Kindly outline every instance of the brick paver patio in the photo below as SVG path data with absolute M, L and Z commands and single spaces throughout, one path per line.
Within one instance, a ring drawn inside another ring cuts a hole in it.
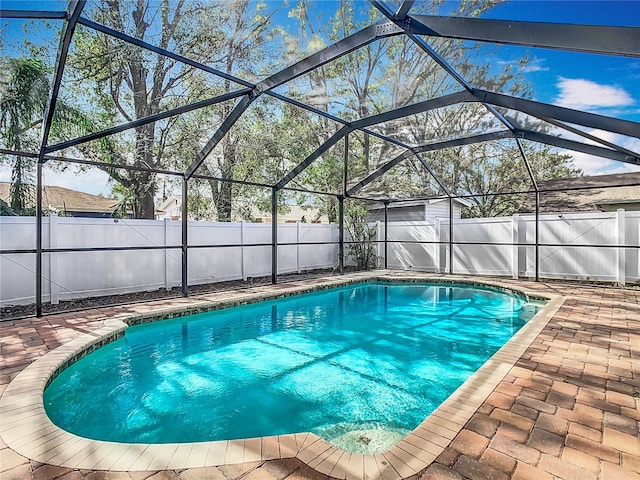
M 581 479 L 640 479 L 640 291 L 610 288 L 500 279 L 501 283 L 519 288 L 562 295 L 564 303 L 531 345 L 435 461 L 411 479 Z M 219 298 L 248 293 L 247 289 L 179 299 L 161 300 L 150 303 L 106 308 L 0 323 L 1 338 L 0 393 L 26 367 L 41 356 L 80 335 L 103 327 L 105 320 L 129 314 L 150 312 L 159 308 L 197 306 Z M 296 458 L 289 458 L 222 466 L 179 470 L 121 472 L 76 470 L 37 463 L 19 455 L 0 440 L 0 479 L 19 479 L 133 479 L 248 479 L 328 479 Z M 251 288 L 255 292 L 273 291 L 273 286 Z M 296 283 L 317 283 L 322 280 L 314 279 Z

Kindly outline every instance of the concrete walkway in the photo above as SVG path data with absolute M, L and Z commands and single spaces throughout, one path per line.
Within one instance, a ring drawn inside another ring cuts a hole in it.
M 517 288 L 564 296 L 565 300 L 558 311 L 463 427 L 435 460 L 412 479 L 616 479 L 640 479 L 640 291 L 499 279 L 500 283 Z M 104 327 L 105 320 L 149 313 L 161 309 L 200 308 L 210 302 L 254 293 L 261 295 L 295 286 L 323 283 L 321 279 L 311 279 L 285 285 L 269 286 L 126 306 L 95 309 L 82 312 L 0 323 L 0 392 L 4 391 L 14 377 L 39 357 L 81 335 Z M 38 463 L 21 456 L 0 441 L 0 479 L 7 479 L 197 479 L 328 479 L 295 457 L 231 465 L 177 470 L 127 472 L 76 470 Z M 385 272 L 391 277 L 403 272 Z M 430 280 L 439 276 L 425 275 Z

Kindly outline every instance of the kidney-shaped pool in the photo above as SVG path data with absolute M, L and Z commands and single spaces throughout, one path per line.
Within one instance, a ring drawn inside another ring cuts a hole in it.
M 348 451 L 367 453 L 386 450 L 416 427 L 536 313 L 543 303 L 497 289 L 461 284 L 365 283 L 129 327 L 123 337 L 91 353 L 60 373 L 44 391 L 46 413 L 56 425 L 70 432 L 93 439 L 131 443 L 170 443 L 238 439 L 310 431 Z

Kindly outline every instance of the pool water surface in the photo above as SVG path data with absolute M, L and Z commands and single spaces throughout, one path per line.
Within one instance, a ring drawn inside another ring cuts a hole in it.
M 368 454 L 386 449 L 409 433 L 505 343 L 543 305 L 519 295 L 483 287 L 469 285 L 398 283 L 365 283 L 130 327 L 123 337 L 86 356 L 59 374 L 44 392 L 45 411 L 56 425 L 70 432 L 93 439 L 131 443 L 178 443 L 247 438 L 310 431 L 346 450 Z

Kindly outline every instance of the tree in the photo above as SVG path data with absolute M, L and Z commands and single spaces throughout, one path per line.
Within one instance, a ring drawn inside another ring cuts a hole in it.
M 46 69 L 43 63 L 36 60 L 23 58 L 17 59 L 4 60 L 2 67 L 4 74 L 0 80 L 0 88 L 2 95 L 0 102 L 0 129 L 6 148 L 17 151 L 22 151 L 29 143 L 27 133 L 40 124 L 48 96 L 49 86 Z M 9 205 L 12 211 L 20 215 L 32 213 L 35 204 L 34 197 L 34 185 L 33 170 L 36 162 L 33 158 L 16 155 L 12 170 Z
M 89 14 L 99 22 L 127 34 L 234 75 L 250 72 L 262 63 L 260 44 L 266 32 L 272 13 L 266 12 L 264 4 L 255 4 L 247 0 L 211 2 L 206 0 L 192 2 L 163 0 L 157 4 L 149 0 L 102 0 Z M 77 84 L 91 82 L 94 93 L 85 90 L 85 96 L 95 96 L 95 102 L 112 124 L 143 118 L 171 108 L 236 90 L 242 86 L 161 55 L 154 55 L 138 47 L 100 33 L 79 28 L 69 64 L 75 71 Z M 132 135 L 119 137 L 118 144 L 130 144 L 113 161 L 124 161 L 135 166 L 161 169 L 171 166 L 182 170 L 193 161 L 199 145 L 203 145 L 233 108 L 232 102 L 227 102 L 205 109 L 207 117 L 192 136 L 182 128 L 199 115 L 181 116 L 136 127 Z M 134 215 L 139 218 L 152 218 L 154 213 L 154 198 L 157 190 L 156 176 L 151 172 L 120 171 L 115 180 L 132 192 Z M 202 167 L 202 173 L 234 179 L 239 161 L 234 136 L 226 135 L 221 143 L 222 155 L 214 158 Z M 232 184 L 211 179 L 210 186 L 219 220 L 229 220 L 231 215 Z
M 48 99 L 50 87 L 47 68 L 43 62 L 32 58 L 8 58 L 2 62 L 3 75 L 0 79 L 0 89 L 2 96 L 0 103 L 0 134 L 7 149 L 17 151 L 37 151 L 39 147 L 39 134 L 43 120 L 44 110 Z M 33 174 L 36 159 L 16 154 L 12 167 L 12 178 L 9 203 L 12 211 L 19 215 L 35 214 L 35 180 Z M 63 99 L 59 99 L 54 115 L 51 134 L 58 135 L 61 128 L 78 136 L 94 126 L 92 120 L 82 112 L 68 105 Z
M 289 94 L 305 99 L 304 91 L 321 92 L 326 100 L 324 104 L 316 105 L 349 121 L 462 90 L 462 86 L 436 62 L 404 35 L 375 42 L 320 68 L 291 87 Z M 497 192 L 528 189 L 530 185 L 526 168 L 514 140 L 491 142 L 441 150 L 423 156 L 451 193 L 479 195 L 469 200 L 475 205 L 468 213 L 486 215 L 508 214 L 519 207 L 518 197 L 498 197 L 486 194 Z M 376 131 L 412 147 L 461 136 L 507 129 L 503 124 L 480 103 L 465 103 L 437 109 L 370 127 Z M 491 47 L 452 39 L 429 39 L 430 46 L 472 85 L 523 97 L 531 96 L 531 90 L 519 73 L 522 69 L 510 64 L 499 66 L 480 61 Z M 444 194 L 436 182 L 415 157 L 409 157 L 362 190 L 361 194 L 370 198 L 432 196 Z M 362 133 L 350 134 L 349 184 L 353 185 L 403 151 L 392 144 Z M 572 176 L 580 172 L 573 167 L 571 157 L 554 153 L 549 147 L 537 146 L 528 150 L 529 161 L 538 177 Z M 331 22 L 326 37 L 335 41 L 372 22 L 375 10 L 356 12 L 352 3 L 344 2 Z M 341 182 L 340 162 L 326 161 L 328 157 L 336 157 L 341 147 L 335 146 L 323 158 L 322 166 L 314 165 L 316 175 L 307 177 L 309 189 L 326 186 L 326 178 Z M 495 1 L 474 0 L 460 3 L 454 15 L 475 16 L 495 6 Z M 440 4 L 424 2 L 414 5 L 413 13 L 434 13 Z M 329 212 L 336 210 L 328 201 L 321 206 Z M 323 35 L 316 30 L 308 37 L 315 39 Z M 518 67 L 525 67 L 529 59 L 522 58 Z
M 217 51 L 219 58 L 220 69 L 226 73 L 252 79 L 259 78 L 269 54 L 263 49 L 265 37 L 270 34 L 270 21 L 276 11 L 267 11 L 265 4 L 251 2 L 247 0 L 237 0 L 213 9 L 213 23 L 218 29 L 218 35 L 222 38 Z M 203 165 L 204 173 L 219 178 L 249 181 L 259 179 L 259 172 L 269 167 L 255 163 L 256 146 L 263 142 L 259 139 L 256 144 L 253 126 L 257 123 L 263 123 L 264 104 L 259 101 L 253 104 L 244 114 L 243 118 L 223 137 L 219 145 Z M 232 183 L 211 178 L 209 183 L 218 221 L 231 221 L 234 204 L 233 197 L 243 197 L 248 190 Z M 225 103 L 221 111 L 221 119 L 225 118 L 231 113 L 233 106 Z M 232 89 L 232 83 L 227 80 L 223 84 L 221 93 L 229 93 Z M 210 131 L 215 131 L 216 125 Z

